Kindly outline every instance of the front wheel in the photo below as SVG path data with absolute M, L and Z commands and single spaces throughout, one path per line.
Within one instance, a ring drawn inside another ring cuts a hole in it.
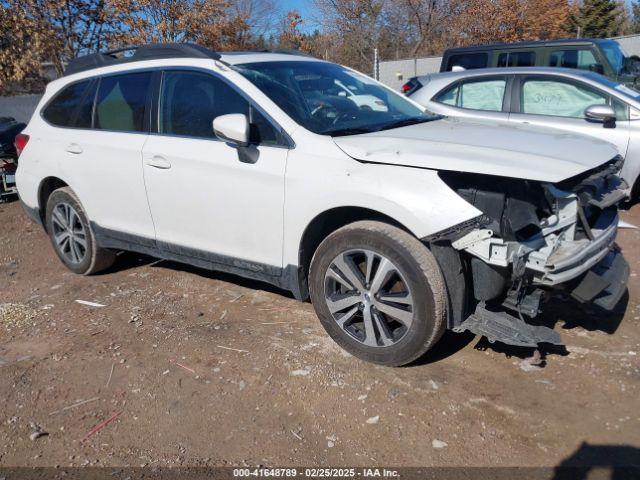
M 436 343 L 443 333 L 446 323 L 446 292 L 441 272 L 433 255 L 420 241 L 403 230 L 384 223 L 372 221 L 359 221 L 341 228 L 329 235 L 319 246 L 312 259 L 310 271 L 310 294 L 316 312 L 327 333 L 342 347 L 355 356 L 364 360 L 390 366 L 404 365 L 420 357 Z

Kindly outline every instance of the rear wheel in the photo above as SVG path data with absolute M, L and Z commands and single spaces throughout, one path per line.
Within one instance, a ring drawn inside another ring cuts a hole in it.
M 71 270 L 76 273 L 86 275 L 92 274 L 107 268 L 112 265 L 115 259 L 115 252 L 99 247 L 96 242 L 94 233 L 83 208 L 74 192 L 68 186 L 54 191 L 48 198 L 46 212 L 46 225 L 54 250 L 63 263 Z
M 403 365 L 417 359 L 436 343 L 443 333 L 446 322 L 446 293 L 443 279 L 435 258 L 421 242 L 401 229 L 380 222 L 362 221 L 345 226 L 328 236 L 317 249 L 312 260 L 310 272 L 310 291 L 313 305 L 327 333 L 340 345 L 355 356 L 364 360 L 391 366 Z

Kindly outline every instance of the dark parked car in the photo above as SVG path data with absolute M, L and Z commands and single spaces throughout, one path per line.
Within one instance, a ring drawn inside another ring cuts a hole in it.
M 540 66 L 569 68 L 587 70 L 602 74 L 618 82 L 634 87 L 640 86 L 640 57 L 627 55 L 617 41 L 608 39 L 565 39 L 561 40 L 495 44 L 449 49 L 445 51 L 440 68 L 441 72 L 463 69 L 467 70 L 472 69 L 498 67 L 521 67 Z
M 15 184 L 15 173 L 17 165 L 17 161 L 16 148 L 14 144 L 17 135 L 24 129 L 26 125 L 17 121 L 11 117 L 0 117 L 0 201 L 8 196 L 15 195 L 17 192 Z

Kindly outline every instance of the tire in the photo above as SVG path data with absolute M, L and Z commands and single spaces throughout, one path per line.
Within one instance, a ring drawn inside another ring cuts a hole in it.
M 96 239 L 85 211 L 75 193 L 68 186 L 56 190 L 49 196 L 46 207 L 46 227 L 55 252 L 66 267 L 75 273 L 83 275 L 90 275 L 110 267 L 115 260 L 116 255 L 114 251 L 102 248 L 97 245 Z
M 366 361 L 389 366 L 399 366 L 411 363 L 433 347 L 445 331 L 447 294 L 443 278 L 435 257 L 419 240 L 399 228 L 377 221 L 359 221 L 336 230 L 319 245 L 311 261 L 309 277 L 310 295 L 316 312 L 327 333 L 343 348 L 356 357 Z M 365 289 L 358 288 L 357 282 Z

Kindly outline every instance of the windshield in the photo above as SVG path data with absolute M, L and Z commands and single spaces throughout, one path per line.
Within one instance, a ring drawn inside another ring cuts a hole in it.
M 609 63 L 615 72 L 616 74 L 620 74 L 625 67 L 628 60 L 627 56 L 622 48 L 618 42 L 612 40 L 610 41 L 604 41 L 599 43 Z
M 594 73 L 590 72 L 585 72 L 581 74 L 590 80 L 612 89 L 616 90 L 619 93 L 636 101 L 640 101 L 640 92 L 637 91 L 622 84 L 612 80 L 599 74 Z
M 368 133 L 428 121 L 437 118 L 427 114 L 420 108 L 400 95 L 382 86 L 372 79 L 333 63 L 310 61 L 289 61 L 285 62 L 266 62 L 242 64 L 234 68 L 254 84 L 293 119 L 302 126 L 315 133 L 334 136 Z

